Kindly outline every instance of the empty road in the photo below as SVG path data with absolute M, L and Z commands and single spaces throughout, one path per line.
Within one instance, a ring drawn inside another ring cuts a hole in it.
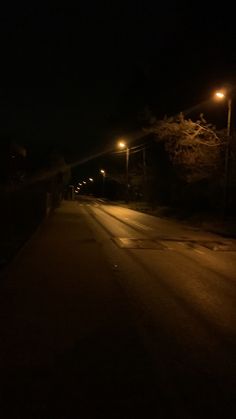
M 227 239 L 189 227 L 179 223 L 154 217 L 114 205 L 102 205 L 97 202 L 78 202 L 79 207 L 101 245 L 116 273 L 117 280 L 132 303 L 134 311 L 139 314 L 137 321 L 139 331 L 152 356 L 158 372 L 162 374 L 164 382 L 168 382 L 174 399 L 184 400 L 187 418 L 190 411 L 197 411 L 200 406 L 204 409 L 204 403 L 214 411 L 218 403 L 226 408 L 230 408 L 230 400 L 234 401 L 236 362 L 235 353 L 236 329 L 236 244 L 234 240 Z M 232 406 L 232 417 L 236 415 Z
M 95 199 L 84 197 L 75 202 L 65 202 L 44 224 L 19 255 L 3 276 L 0 289 L 2 345 L 0 351 L 3 382 L 2 395 L 2 408 L 10 417 L 121 418 L 149 417 L 168 418 L 204 418 L 214 417 L 235 418 L 236 378 L 236 244 L 234 240 L 227 239 L 172 221 L 155 217 L 115 205 L 107 204 Z

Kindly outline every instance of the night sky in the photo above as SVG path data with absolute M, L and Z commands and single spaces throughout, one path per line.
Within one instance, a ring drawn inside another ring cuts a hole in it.
M 6 6 L 0 16 L 1 46 L 1 87 L 0 91 L 1 119 L 0 136 L 24 144 L 31 149 L 39 150 L 55 148 L 62 151 L 71 160 L 103 148 L 109 141 L 113 141 L 116 136 L 142 126 L 142 114 L 147 107 L 157 116 L 171 115 L 208 99 L 213 89 L 225 83 L 235 84 L 236 62 L 235 24 L 233 11 L 228 7 L 217 9 L 216 3 L 206 9 L 206 3 L 195 2 L 193 7 L 189 2 L 126 1 L 91 1 L 79 2 L 77 7 L 25 7 L 21 4 L 15 7 Z

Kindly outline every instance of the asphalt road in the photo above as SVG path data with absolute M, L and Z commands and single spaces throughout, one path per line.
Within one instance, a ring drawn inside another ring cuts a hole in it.
M 76 202 L 64 203 L 31 240 L 2 278 L 0 292 L 2 343 L 0 349 L 0 361 L 2 380 L 2 407 L 5 417 L 60 418 L 134 418 L 138 417 L 179 418 L 236 418 L 236 310 L 236 242 L 172 221 L 159 218 L 85 197 Z

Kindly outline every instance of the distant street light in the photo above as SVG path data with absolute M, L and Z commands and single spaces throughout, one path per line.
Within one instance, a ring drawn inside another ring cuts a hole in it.
M 128 147 L 124 141 L 120 141 L 118 144 L 118 147 L 121 149 L 125 149 L 126 151 L 126 200 L 128 203 L 129 199 L 129 149 Z
M 103 178 L 102 185 L 102 196 L 106 195 L 105 194 L 105 181 L 106 173 L 104 169 L 100 169 L 100 173 L 102 174 L 102 180 Z
M 79 186 L 82 186 L 82 183 L 79 183 Z
M 94 179 L 90 177 L 89 180 L 91 182 L 95 181 L 94 180 Z
M 229 157 L 230 145 L 231 125 L 232 104 L 232 100 L 228 93 L 224 91 L 217 91 L 215 94 L 215 98 L 221 100 L 227 99 L 228 112 L 227 119 L 227 137 L 226 141 L 225 160 L 225 169 L 224 167 L 225 175 L 224 196 L 224 210 L 226 214 L 228 207 L 228 196 L 229 176 Z
M 88 182 L 84 181 L 83 180 L 83 184 L 86 184 Z

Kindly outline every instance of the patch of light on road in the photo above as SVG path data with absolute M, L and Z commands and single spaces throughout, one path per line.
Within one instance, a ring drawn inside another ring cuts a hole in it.
M 127 221 L 131 224 L 138 227 L 143 229 L 146 230 L 152 230 L 154 229 L 145 225 L 132 220 L 126 217 L 125 218 L 126 222 Z

